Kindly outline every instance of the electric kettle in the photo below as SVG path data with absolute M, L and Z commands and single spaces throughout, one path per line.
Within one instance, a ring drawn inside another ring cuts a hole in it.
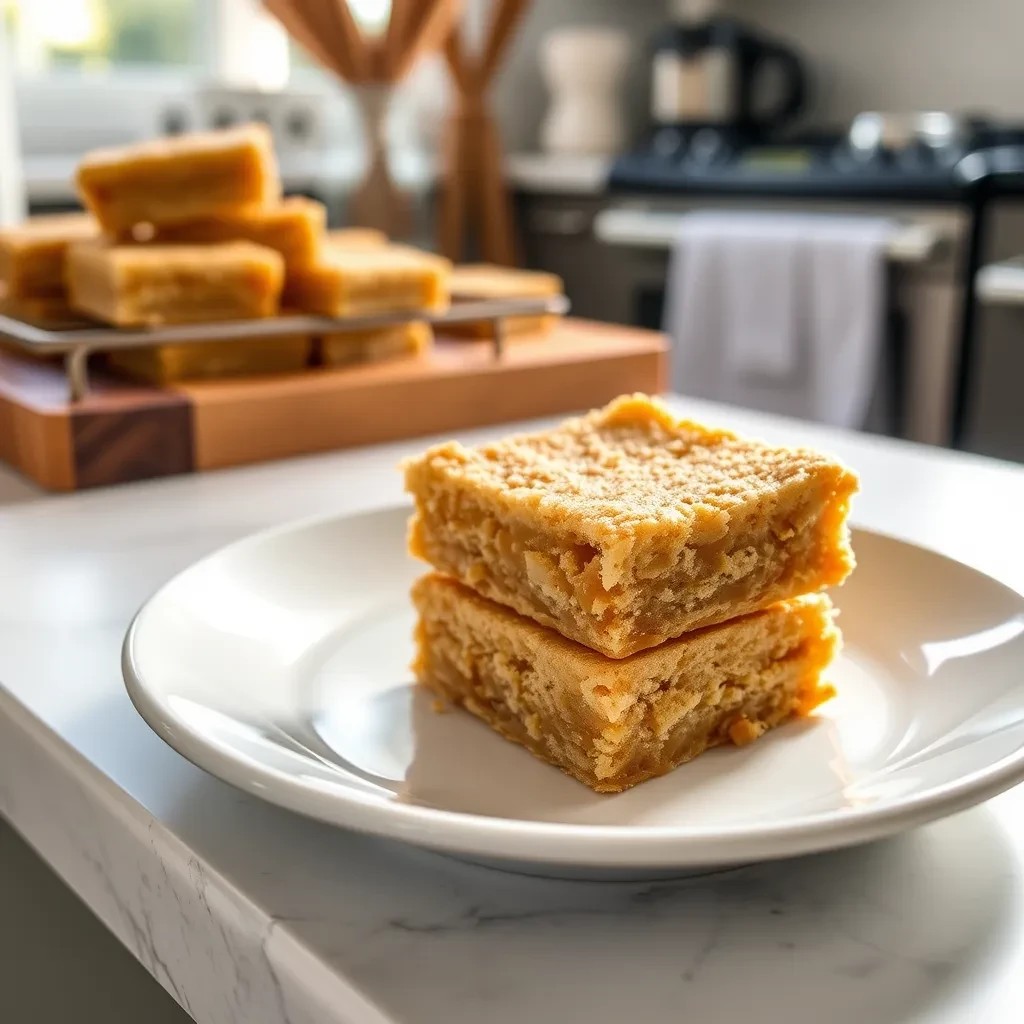
M 807 93 L 807 72 L 797 53 L 728 17 L 715 16 L 699 21 L 674 23 L 657 34 L 653 42 L 652 116 L 656 128 L 710 128 L 742 139 L 758 139 L 769 136 L 791 122 L 803 109 Z M 776 93 L 767 104 L 766 93 Z

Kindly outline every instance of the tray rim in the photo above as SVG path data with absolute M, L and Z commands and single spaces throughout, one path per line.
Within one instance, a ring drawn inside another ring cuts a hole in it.
M 505 320 L 516 316 L 547 315 L 564 316 L 569 312 L 570 302 L 564 294 L 494 300 L 454 300 L 442 309 L 421 309 L 376 314 L 368 316 L 335 318 L 303 314 L 170 325 L 139 329 L 98 326 L 61 328 L 40 326 L 0 311 L 0 340 L 11 342 L 32 356 L 63 356 L 70 402 L 79 402 L 89 391 L 88 359 L 91 354 L 169 344 L 199 344 L 231 340 L 266 340 L 298 333 L 342 333 L 424 321 L 433 326 L 465 322 L 490 321 L 494 326 L 492 342 L 495 360 L 501 360 L 505 345 Z
M 443 310 L 425 309 L 338 318 L 301 314 L 260 318 L 201 322 L 135 329 L 104 326 L 46 327 L 0 312 L 0 338 L 14 343 L 30 353 L 40 355 L 67 355 L 82 349 L 99 352 L 172 343 L 198 343 L 226 340 L 277 337 L 295 333 L 340 332 L 370 329 L 423 320 L 433 325 L 482 320 L 501 321 L 509 317 L 532 315 L 566 315 L 571 305 L 564 295 L 493 300 L 454 301 Z

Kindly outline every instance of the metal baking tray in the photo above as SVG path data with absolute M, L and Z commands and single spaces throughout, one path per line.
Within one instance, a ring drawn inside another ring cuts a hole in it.
M 236 320 L 172 325 L 135 330 L 98 325 L 89 321 L 47 326 L 0 313 L 0 339 L 11 342 L 34 356 L 63 356 L 71 401 L 79 401 L 89 390 L 88 361 L 90 354 L 173 343 L 197 343 L 238 339 L 269 338 L 298 333 L 319 334 L 363 330 L 416 321 L 426 321 L 433 326 L 470 321 L 490 321 L 493 325 L 495 359 L 502 358 L 505 338 L 504 321 L 512 316 L 563 315 L 569 311 L 569 301 L 564 295 L 541 297 L 478 301 L 454 301 L 444 311 L 411 311 L 356 317 L 334 318 L 303 315 L 290 315 L 261 319 Z

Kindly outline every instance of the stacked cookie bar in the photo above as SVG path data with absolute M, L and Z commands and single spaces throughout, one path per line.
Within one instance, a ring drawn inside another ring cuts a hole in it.
M 599 792 L 616 792 L 668 771 L 716 744 L 744 744 L 786 720 L 806 714 L 831 694 L 820 676 L 840 644 L 831 604 L 821 590 L 841 583 L 855 566 L 845 519 L 857 477 L 838 462 L 816 452 L 774 447 L 676 418 L 665 406 L 644 396 L 630 396 L 554 429 L 471 449 L 454 442 L 435 447 L 406 465 L 406 486 L 415 499 L 409 549 L 437 570 L 416 583 L 412 596 L 419 613 L 415 670 L 422 683 Z
M 378 232 L 356 229 L 328 232 L 325 205 L 302 195 L 284 198 L 271 135 L 265 126 L 256 124 L 152 140 L 86 154 L 77 169 L 76 184 L 87 213 L 36 217 L 12 228 L 0 228 L 0 311 L 45 324 L 84 317 L 125 328 L 259 318 L 296 313 L 348 316 L 444 308 L 448 302 L 449 262 L 431 253 L 390 242 Z M 112 352 L 106 361 L 117 371 L 155 383 L 305 370 L 309 365 L 338 366 L 423 354 L 434 342 L 429 324 L 416 320 L 374 329 L 196 343 L 170 343 Z

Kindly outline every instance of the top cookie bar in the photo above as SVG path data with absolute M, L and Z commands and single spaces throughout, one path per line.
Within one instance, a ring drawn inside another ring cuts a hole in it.
M 858 486 L 855 475 L 835 460 L 810 450 L 773 447 L 676 418 L 660 403 L 640 395 L 618 399 L 605 408 L 547 431 L 470 449 L 451 441 L 406 464 L 406 485 L 417 505 L 410 529 L 410 551 L 480 592 L 610 657 L 621 658 L 692 630 L 757 610 L 777 601 L 842 583 L 854 566 L 846 522 L 849 499 Z
M 232 213 L 277 202 L 281 196 L 281 185 L 270 132 L 264 125 L 255 124 L 224 130 L 189 134 L 89 152 L 78 167 L 76 182 L 80 197 L 106 232 L 116 235 L 126 233 L 139 224 L 164 225 Z
M 410 246 L 394 244 L 364 245 L 348 248 L 328 242 L 321 262 L 295 271 L 287 278 L 284 304 L 291 308 L 332 317 L 371 315 L 383 313 L 444 308 L 447 304 L 450 263 L 442 257 Z

